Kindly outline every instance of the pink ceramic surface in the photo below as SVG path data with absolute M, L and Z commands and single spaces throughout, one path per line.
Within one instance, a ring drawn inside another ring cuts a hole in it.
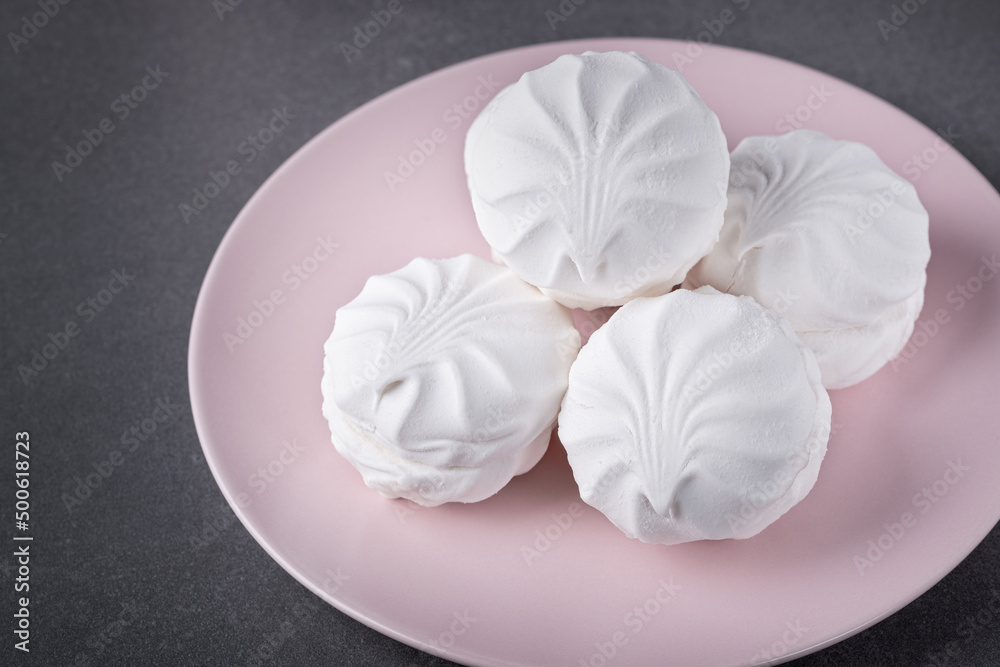
M 196 423 L 212 473 L 247 529 L 289 573 L 329 603 L 382 632 L 432 653 L 472 665 L 747 665 L 809 653 L 857 632 L 897 610 L 933 585 L 963 559 L 1000 518 L 1000 409 L 1000 350 L 994 338 L 1000 322 L 995 256 L 1000 245 L 1000 197 L 969 163 L 927 128 L 883 101 L 832 77 L 794 64 L 744 51 L 661 40 L 619 39 L 556 43 L 513 50 L 462 63 L 412 82 L 367 104 L 318 135 L 270 178 L 243 210 L 219 247 L 198 299 L 190 345 L 190 383 Z M 656 547 L 626 538 L 598 512 L 582 505 L 562 449 L 556 439 L 540 464 L 485 502 L 428 509 L 382 498 L 334 451 L 320 408 L 322 345 L 332 329 L 336 309 L 358 293 L 367 277 L 399 268 L 415 256 L 446 257 L 466 252 L 489 256 L 473 217 L 462 166 L 462 146 L 470 119 L 497 88 L 565 53 L 589 50 L 633 50 L 682 72 L 719 116 L 732 147 L 746 134 L 777 134 L 797 124 L 871 145 L 886 163 L 914 182 L 931 216 L 931 259 L 925 306 L 906 360 L 853 388 L 832 392 L 835 430 L 818 482 L 806 500 L 755 539 Z M 403 174 L 391 188 L 385 173 Z

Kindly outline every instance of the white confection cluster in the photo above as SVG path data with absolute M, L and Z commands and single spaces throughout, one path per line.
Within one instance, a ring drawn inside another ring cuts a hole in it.
M 871 148 L 806 130 L 743 140 L 730 156 L 719 120 L 682 76 L 635 53 L 587 53 L 560 57 L 502 90 L 474 121 L 465 140 L 465 166 L 475 217 L 498 265 L 468 255 L 446 260 L 417 259 L 395 273 L 371 278 L 355 300 L 338 310 L 333 332 L 325 347 L 323 406 L 337 450 L 382 494 L 428 505 L 483 500 L 538 463 L 556 425 L 583 500 L 599 510 L 628 536 L 659 544 L 755 536 L 805 497 L 817 480 L 831 431 L 829 390 L 862 382 L 903 349 L 922 305 L 929 256 L 928 217 L 912 186 L 883 164 Z M 582 348 L 568 308 L 593 308 L 621 306 Z

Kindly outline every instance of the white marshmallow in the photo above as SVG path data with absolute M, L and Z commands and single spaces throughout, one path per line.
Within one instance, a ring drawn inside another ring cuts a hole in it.
M 796 332 L 815 351 L 826 388 L 843 388 L 867 378 L 903 349 L 922 305 L 929 251 L 928 215 L 911 184 L 888 168 L 870 148 L 859 143 L 835 140 L 812 130 L 800 130 L 777 137 L 748 137 L 733 150 L 728 205 L 719 243 L 688 275 L 685 287 L 708 285 L 733 294 L 748 295 L 787 318 Z
M 366 483 L 388 497 L 403 497 L 428 507 L 451 501 L 474 502 L 496 494 L 513 476 L 531 469 L 544 453 L 580 342 L 571 313 L 516 277 L 509 269 L 469 255 L 443 260 L 416 259 L 396 272 L 370 278 L 358 297 L 337 311 L 334 329 L 324 348 L 323 407 L 336 449 L 360 471 Z
M 497 95 L 469 127 L 465 148 L 465 165 L 473 206 L 481 231 L 500 259 L 522 278 L 566 306 L 591 309 L 622 304 L 635 297 L 663 294 L 682 281 L 689 269 L 712 248 L 721 227 L 730 159 L 719 121 L 682 76 L 633 52 L 588 53 L 564 56 L 526 75 Z
M 706 286 L 696 291 L 680 290 L 659 297 L 634 300 L 621 308 L 593 335 L 571 368 L 568 388 L 559 417 L 559 434 L 584 501 L 601 511 L 627 535 L 646 542 L 673 544 L 702 539 L 749 538 L 778 519 L 810 491 L 818 476 L 830 432 L 831 405 L 812 352 L 799 341 L 787 322 L 747 297 L 730 296 Z

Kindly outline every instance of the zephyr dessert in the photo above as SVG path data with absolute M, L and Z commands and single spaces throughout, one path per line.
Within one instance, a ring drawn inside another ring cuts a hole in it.
M 929 253 L 928 215 L 911 184 L 887 167 L 869 147 L 855 142 L 835 140 L 813 130 L 798 130 L 779 137 L 748 137 L 733 150 L 728 205 L 720 241 L 688 276 L 687 287 L 709 285 L 726 292 L 750 296 L 787 318 L 798 335 L 816 353 L 825 385 L 831 389 L 847 387 L 866 379 L 899 353 L 910 336 L 922 306 Z
M 559 432 L 583 500 L 606 515 L 626 535 L 649 543 L 674 544 L 703 539 L 747 538 L 756 535 L 800 501 L 813 487 L 826 451 L 832 408 L 813 353 L 799 340 L 786 321 L 749 298 L 723 294 L 708 286 L 694 291 L 680 290 L 659 297 L 635 299 L 621 308 L 590 339 L 571 368 L 568 388 L 559 418 Z
M 323 407 L 337 451 L 360 471 L 366 484 L 391 498 L 401 497 L 429 507 L 446 502 L 476 502 L 495 494 L 514 476 L 530 470 L 545 452 L 580 340 L 570 313 L 504 268 L 469 254 L 446 260 L 416 259 L 398 271 L 370 278 L 356 299 L 338 309 L 333 331 L 324 348 Z
M 922 305 L 929 256 L 928 217 L 913 187 L 888 168 L 869 147 L 802 129 L 779 137 L 748 137 L 730 154 L 718 119 L 681 75 L 631 52 L 588 53 L 559 57 L 500 92 L 470 126 L 463 154 L 475 219 L 498 264 L 467 255 L 447 260 L 416 259 L 397 272 L 371 278 L 356 299 L 338 310 L 333 331 L 324 348 L 323 405 L 335 448 L 382 494 L 429 505 L 484 500 L 540 460 L 555 422 L 581 496 L 631 538 L 667 545 L 699 540 L 744 539 L 758 534 L 802 500 L 816 483 L 828 444 L 832 409 L 827 390 L 861 382 L 902 350 Z M 621 306 L 583 347 L 567 307 L 592 308 Z
M 562 56 L 499 92 L 469 128 L 465 146 L 465 166 L 476 220 L 494 255 L 522 278 L 565 306 L 589 309 L 620 305 L 635 297 L 663 294 L 682 282 L 688 270 L 713 247 L 723 223 L 730 154 L 718 119 L 681 75 L 634 53 L 588 53 Z

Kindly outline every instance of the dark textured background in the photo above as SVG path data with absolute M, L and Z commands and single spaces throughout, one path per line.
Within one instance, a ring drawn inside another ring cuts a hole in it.
M 15 52 L 6 36 L 0 47 L 0 273 L 2 300 L 0 407 L 1 536 L 10 545 L 14 432 L 30 430 L 33 446 L 32 653 L 12 651 L 13 558 L 0 556 L 1 664 L 202 665 L 256 664 L 252 653 L 288 619 L 293 633 L 263 665 L 445 665 L 439 660 L 380 635 L 320 602 L 268 557 L 229 512 L 201 454 L 188 400 L 186 359 L 189 329 L 198 289 L 218 243 L 239 210 L 268 175 L 319 131 L 359 105 L 405 82 L 448 65 L 497 50 L 559 39 L 602 36 L 692 37 L 732 1 L 660 2 L 588 0 L 553 31 L 544 15 L 560 3 L 404 2 L 405 8 L 355 63 L 347 64 L 338 47 L 379 3 L 304 0 L 244 0 L 220 19 L 211 0 L 134 3 L 73 0 Z M 1000 3 L 908 0 L 919 10 L 886 40 L 876 24 L 894 11 L 890 1 L 751 2 L 717 41 L 782 57 L 838 76 L 886 99 L 933 128 L 951 126 L 961 135 L 955 145 L 993 184 L 1000 185 Z M 967 616 L 981 612 L 1000 583 L 1000 529 L 995 529 L 967 560 L 930 591 L 879 625 L 795 665 L 1000 665 L 1000 614 L 967 636 L 959 634 Z M 189 225 L 176 208 L 230 158 L 243 137 L 266 124 L 273 106 L 287 106 L 296 119 Z M 68 510 L 61 497 L 117 447 L 121 432 L 151 416 L 159 398 L 180 406 L 85 502 Z M 116 127 L 80 165 L 58 183 L 50 165 L 107 115 Z M 23 383 L 15 370 L 71 319 L 83 328 L 38 377 Z M 112 116 L 108 105 L 157 65 L 170 74 L 125 120 Z M 91 322 L 83 322 L 76 306 L 106 286 L 112 270 L 124 268 L 137 277 Z M 0 9 L 0 31 L 18 31 L 23 17 L 39 11 L 37 0 L 5 0 Z M 942 658 L 950 641 L 958 657 Z M 205 531 L 212 520 L 224 528 Z

